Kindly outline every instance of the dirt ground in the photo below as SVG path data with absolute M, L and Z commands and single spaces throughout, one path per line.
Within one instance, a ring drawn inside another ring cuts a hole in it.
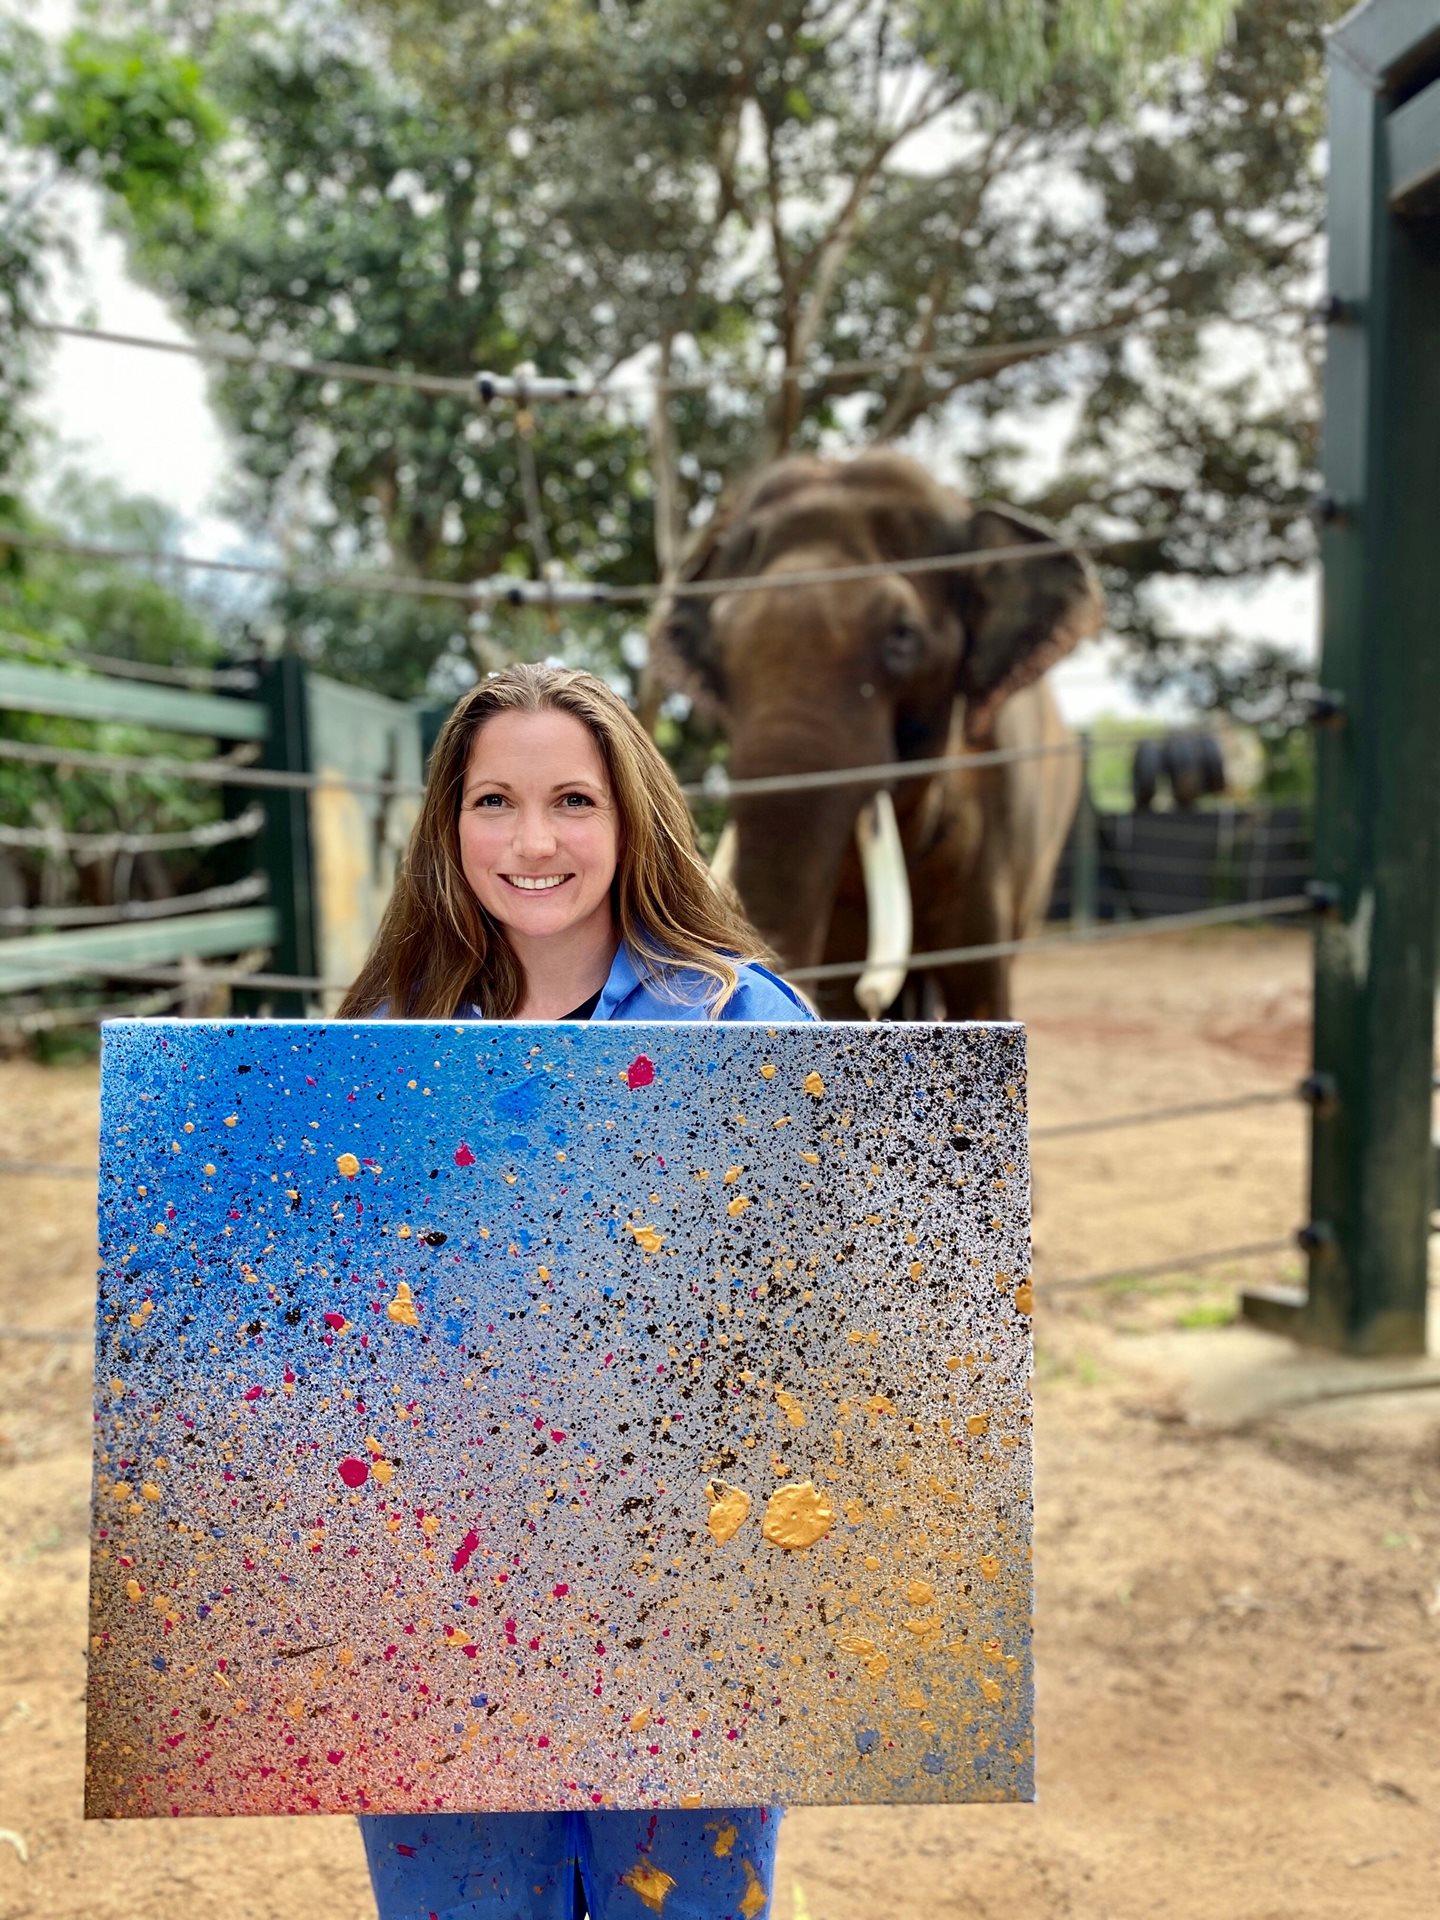
M 1039 1805 L 1007 1808 L 796 1810 L 784 1825 L 773 1920 L 1063 1920 L 1402 1920 L 1435 1913 L 1439 1881 L 1440 1389 L 1419 1390 L 1419 1370 L 1314 1360 L 1228 1319 L 1241 1281 L 1299 1277 L 1288 1253 L 1199 1274 L 1064 1290 L 1061 1279 L 1285 1236 L 1302 1216 L 1305 1130 L 1302 1110 L 1287 1103 L 1211 1118 L 1036 1143 Z M 0 1501 L 0 1916 L 70 1920 L 351 1917 L 372 1913 L 356 1829 L 341 1819 L 81 1823 L 90 1362 L 85 1342 L 0 1342 Z M 1307 1065 L 1307 948 L 1300 935 L 1238 932 L 1034 957 L 1020 973 L 1018 1010 L 1031 1026 L 1032 1118 L 1037 1126 L 1289 1084 Z M 0 1326 L 86 1331 L 93 1297 L 93 1210 L 84 1181 L 9 1177 L 0 1183 L 7 1257 L 0 1264 Z M 0 1063 L 0 1157 L 85 1161 L 95 1152 L 95 1072 Z

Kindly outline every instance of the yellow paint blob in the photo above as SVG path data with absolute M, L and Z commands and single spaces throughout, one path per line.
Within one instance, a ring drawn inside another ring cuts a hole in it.
M 813 1545 L 828 1534 L 835 1522 L 835 1510 L 828 1497 L 816 1489 L 810 1480 L 782 1485 L 773 1492 L 768 1503 L 762 1529 L 764 1537 L 773 1545 L 789 1550 L 799 1550 Z
M 768 1081 L 773 1079 L 776 1075 L 777 1069 L 775 1065 L 767 1062 L 762 1064 L 759 1069 L 760 1074 L 762 1078 Z
M 738 1829 L 732 1824 L 724 1822 L 707 1823 L 706 1831 L 713 1831 L 717 1835 L 713 1845 L 713 1853 L 718 1858 L 726 1858 L 732 1850 L 738 1835 Z
M 214 1164 L 206 1162 L 204 1166 L 203 1171 L 206 1177 L 214 1177 L 217 1170 Z
M 906 1584 L 905 1597 L 910 1606 L 926 1606 L 934 1601 L 934 1589 L 931 1583 L 918 1579 L 912 1579 Z
M 985 1578 L 993 1580 L 998 1577 L 1001 1569 L 1001 1563 L 999 1557 L 993 1554 L 988 1554 L 981 1557 L 978 1562 L 979 1570 Z
M 788 1424 L 794 1428 L 802 1428 L 806 1423 L 806 1414 L 792 1394 L 782 1389 L 776 1389 L 775 1398 L 785 1414 Z
M 158 1502 L 161 1498 L 161 1489 L 153 1481 L 148 1481 L 143 1484 L 141 1489 L 142 1495 L 147 1501 Z
M 371 1478 L 381 1486 L 387 1486 L 393 1477 L 394 1467 L 392 1463 L 387 1460 L 377 1460 L 371 1468 Z
M 636 1733 L 643 1731 L 649 1725 L 651 1718 L 651 1708 L 647 1705 L 636 1712 L 628 1721 L 629 1730 Z
M 747 1860 L 742 1860 L 742 1869 L 746 1877 L 746 1890 L 739 1903 L 739 1911 L 745 1920 L 756 1920 L 768 1904 L 768 1895 L 752 1864 Z
M 710 1505 L 706 1526 L 717 1544 L 723 1545 L 730 1540 L 748 1516 L 752 1505 L 750 1497 L 743 1489 L 723 1483 L 712 1481 L 706 1489 Z
M 816 1153 L 808 1151 L 804 1151 L 799 1156 L 803 1162 L 813 1166 L 818 1165 L 821 1157 Z
M 738 1164 L 728 1168 L 723 1176 L 723 1184 L 728 1186 L 733 1185 L 743 1176 L 744 1168 Z
M 803 1083 L 804 1090 L 817 1099 L 825 1094 L 825 1083 L 817 1070 L 811 1070 L 807 1075 Z
M 747 1196 L 736 1194 L 727 1204 L 727 1212 L 731 1218 L 739 1217 L 752 1203 Z
M 1033 1290 L 1031 1282 L 1027 1280 L 1018 1287 L 1014 1297 L 1017 1310 L 1022 1314 L 1029 1315 L 1033 1309 Z
M 1002 1690 L 1000 1684 L 993 1679 L 985 1678 L 980 1681 L 980 1690 L 986 1701 L 992 1704 L 998 1704 L 1002 1697 Z
M 412 1230 L 408 1224 L 402 1223 L 397 1229 L 397 1237 L 401 1239 L 407 1239 L 412 1237 Z
M 660 1913 L 667 1897 L 676 1884 L 674 1878 L 648 1861 L 640 1861 L 622 1876 L 622 1883 L 632 1889 L 644 1905 L 653 1912 Z
M 138 1602 L 143 1596 L 143 1589 L 141 1585 L 135 1578 L 131 1577 L 125 1582 L 125 1589 L 128 1599 L 133 1603 Z
M 663 1243 L 663 1237 L 655 1227 L 648 1225 L 638 1225 L 627 1222 L 627 1229 L 644 1252 L 654 1254 L 661 1250 Z
M 994 1637 L 988 1637 L 982 1642 L 981 1651 L 984 1657 L 991 1662 L 998 1663 L 1004 1659 L 1003 1646 L 1000 1640 Z
M 967 1417 L 965 1424 L 968 1432 L 973 1436 L 980 1437 L 987 1433 L 989 1426 L 989 1417 L 984 1414 L 976 1414 Z
M 232 1128 L 238 1124 L 239 1117 L 237 1113 L 224 1118 L 223 1124 L 227 1127 Z
M 336 1164 L 338 1171 L 346 1178 L 352 1178 L 359 1174 L 360 1162 L 353 1153 L 347 1152 L 337 1156 Z
M 387 1315 L 390 1320 L 399 1325 L 418 1327 L 419 1323 L 418 1309 L 409 1284 L 401 1280 L 397 1286 L 396 1297 L 387 1305 Z
M 909 1269 L 909 1275 L 912 1281 L 918 1281 L 922 1279 L 924 1275 L 924 1265 L 918 1260 L 911 1263 Z

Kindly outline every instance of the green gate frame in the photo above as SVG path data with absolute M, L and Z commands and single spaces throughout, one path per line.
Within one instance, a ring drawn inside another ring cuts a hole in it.
M 1340 23 L 1330 39 L 1330 192 L 1322 555 L 1325 581 L 1317 762 L 1316 863 L 1323 911 L 1316 932 L 1310 1219 L 1299 1238 L 1309 1258 L 1308 1287 L 1247 1294 L 1246 1316 L 1319 1346 L 1362 1354 L 1424 1353 L 1431 1185 L 1430 1127 L 1440 884 L 1440 0 L 1370 0 Z

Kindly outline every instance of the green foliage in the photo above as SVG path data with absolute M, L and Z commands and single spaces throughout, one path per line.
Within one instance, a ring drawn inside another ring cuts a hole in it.
M 213 194 L 212 163 L 226 127 L 222 116 L 203 90 L 199 67 L 152 32 L 114 39 L 81 29 L 69 35 L 61 48 L 60 70 L 48 92 L 26 116 L 25 132 L 32 145 L 48 148 L 60 165 L 93 180 L 121 200 L 137 220 L 148 219 L 167 206 L 181 205 L 197 224 L 203 222 Z

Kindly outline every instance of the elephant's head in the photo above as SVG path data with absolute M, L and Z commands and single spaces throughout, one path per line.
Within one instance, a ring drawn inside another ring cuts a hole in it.
M 899 454 L 875 451 L 846 463 L 795 457 L 763 471 L 714 515 L 680 577 L 687 582 L 753 578 L 769 584 L 713 597 L 676 597 L 661 608 L 651 635 L 660 674 L 723 724 L 730 743 L 729 770 L 733 780 L 938 756 L 947 752 L 958 699 L 967 743 L 984 745 L 1002 704 L 1100 626 L 1102 607 L 1094 572 L 1077 553 L 1050 551 L 1051 530 L 1007 508 L 973 505 Z M 755 924 L 792 968 L 819 959 L 842 861 L 868 794 L 863 787 L 832 787 L 772 796 L 735 798 L 735 884 Z M 787 576 L 878 563 L 937 559 L 954 554 L 957 567 L 818 585 L 787 584 Z

